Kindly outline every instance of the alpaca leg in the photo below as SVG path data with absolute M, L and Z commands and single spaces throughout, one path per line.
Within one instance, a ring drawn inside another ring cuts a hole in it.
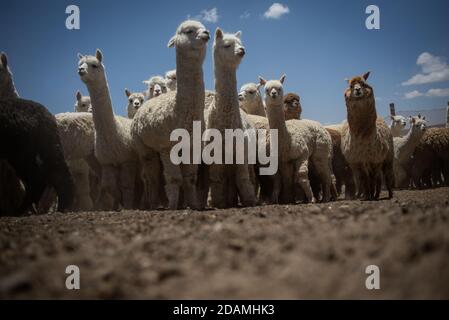
M 392 161 L 388 161 L 383 164 L 383 173 L 385 180 L 386 187 L 388 192 L 388 197 L 389 199 L 393 198 L 393 188 L 395 183 L 394 178 L 395 180 L 394 174 L 393 165 Z
M 187 165 L 181 164 L 182 182 L 184 193 L 184 197 L 188 206 L 194 210 L 199 210 L 204 209 L 199 206 L 199 200 L 197 190 L 198 165 L 191 164 Z
M 382 184 L 382 166 L 377 164 L 373 166 L 373 176 L 372 180 L 374 184 L 373 191 L 374 189 L 373 199 L 375 200 L 379 200 Z
M 101 209 L 104 210 L 113 210 L 118 209 L 118 204 L 120 203 L 121 197 L 119 189 L 117 183 L 117 175 L 118 171 L 117 168 L 111 165 L 102 166 L 102 173 L 100 185 L 100 189 L 98 202 Z
M 304 192 L 306 197 L 307 201 L 311 203 L 315 203 L 317 201 L 316 200 L 313 195 L 308 177 L 308 160 L 306 159 L 304 160 L 298 160 L 295 165 L 298 169 L 297 174 L 295 174 L 295 179 L 297 180 L 296 182 L 300 185 Z
M 347 175 L 343 180 L 345 184 L 345 199 L 347 200 L 351 200 L 355 199 L 356 195 L 356 187 L 352 170 L 349 169 Z
M 227 199 L 225 187 L 225 174 L 223 165 L 216 164 L 212 164 L 209 169 L 210 182 L 211 192 L 212 206 L 216 208 L 226 208 L 226 199 Z
M 171 162 L 169 151 L 167 152 L 162 152 L 160 155 L 162 163 L 164 176 L 165 180 L 165 190 L 167 195 L 168 201 L 168 208 L 171 210 L 178 210 L 179 196 L 180 188 L 182 187 L 183 177 L 181 173 L 181 168 L 179 165 L 175 165 Z
M 226 208 L 234 208 L 238 206 L 238 195 L 236 183 L 236 180 L 234 176 L 235 172 L 235 169 L 231 167 L 227 166 L 226 166 L 224 170 L 225 170 L 225 188 L 227 194 L 226 195 Z
M 134 162 L 128 162 L 121 165 L 120 172 L 120 187 L 122 198 L 122 204 L 124 209 L 134 209 L 134 194 L 135 180 L 137 169 L 137 164 Z
M 246 164 L 241 165 L 236 165 L 235 170 L 235 178 L 240 200 L 243 206 L 254 206 L 256 203 L 256 199 L 254 186 L 251 181 L 250 175 L 250 171 L 253 168 Z
M 326 158 L 322 157 L 314 157 L 313 161 L 314 163 L 314 167 L 316 174 L 318 177 L 322 187 L 322 191 L 323 195 L 322 198 L 322 202 L 327 202 L 329 201 L 331 197 L 332 175 L 331 170 L 329 166 L 329 162 L 326 154 Z
M 209 166 L 205 164 L 201 164 L 198 169 L 198 180 L 197 182 L 198 194 L 200 205 L 201 208 L 205 208 L 207 205 L 208 196 L 209 192 Z
M 285 204 L 294 203 L 295 199 L 293 191 L 294 189 L 294 175 L 295 163 L 289 162 L 285 162 L 280 165 L 281 187 L 281 192 L 280 203 Z
M 143 194 L 141 201 L 141 208 L 146 209 L 152 210 L 157 208 L 161 202 L 159 198 L 165 192 L 161 190 L 162 182 L 162 173 L 161 162 L 159 158 L 159 154 L 155 152 L 150 152 L 143 156 L 141 154 L 140 162 L 142 166 L 141 171 L 141 180 L 143 181 L 143 185 L 144 189 Z

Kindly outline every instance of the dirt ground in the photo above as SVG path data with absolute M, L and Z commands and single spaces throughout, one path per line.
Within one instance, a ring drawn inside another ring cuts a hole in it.
M 199 212 L 188 211 L 118 212 L 90 212 L 20 217 L 0 217 L 0 298 L 148 298 L 152 299 L 239 298 L 269 299 L 338 298 L 449 298 L 449 187 L 431 190 L 396 192 L 395 199 L 376 202 L 344 201 L 314 205 L 282 205 Z M 65 267 L 76 264 L 80 269 L 81 290 L 67 290 L 65 286 Z M 380 290 L 367 290 L 365 268 L 369 265 L 377 265 L 380 269 Z

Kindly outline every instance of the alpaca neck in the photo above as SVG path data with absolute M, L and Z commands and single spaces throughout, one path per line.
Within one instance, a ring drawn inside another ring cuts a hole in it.
M 374 97 L 362 100 L 353 102 L 349 101 L 347 102 L 348 122 L 351 133 L 359 137 L 368 137 L 374 135 L 376 132 L 376 125 L 377 115 L 375 105 Z
M 202 64 L 204 60 L 204 57 L 200 57 L 193 59 L 190 57 L 185 57 L 178 49 L 176 54 L 177 76 L 177 83 L 176 98 L 180 103 L 176 103 L 176 111 L 182 116 L 189 114 L 191 115 L 192 121 L 203 121 L 204 119 L 205 89 L 203 75 Z
M 0 88 L 0 98 L 19 98 L 19 96 L 14 84 L 12 76 L 12 74 L 10 74 L 8 79 L 5 82 Z
M 96 81 L 87 85 L 87 86 L 91 100 L 93 117 L 96 134 L 101 135 L 110 135 L 111 133 L 116 131 L 116 127 L 112 105 L 112 104 L 107 81 L 105 74 L 104 78 Z
M 228 66 L 223 65 L 215 60 L 215 92 L 216 90 L 215 99 L 215 104 L 216 108 L 225 112 L 239 112 L 238 95 L 237 90 L 236 69 Z
M 262 99 L 259 97 L 253 101 L 245 103 L 244 107 L 242 108 L 249 114 L 251 114 L 266 117 L 266 115 L 263 104 Z
M 285 117 L 284 112 L 282 106 L 278 105 L 267 105 L 266 110 L 270 130 L 273 129 L 277 129 L 278 131 L 278 141 L 286 141 L 286 137 L 288 137 L 288 132 L 285 120 Z
M 394 127 L 392 123 L 390 126 L 390 129 L 393 137 L 400 137 L 402 136 L 401 131 L 402 131 L 400 127 L 395 126 Z

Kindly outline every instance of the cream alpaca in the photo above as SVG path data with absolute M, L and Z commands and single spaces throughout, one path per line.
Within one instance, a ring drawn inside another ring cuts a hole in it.
M 411 164 L 412 160 L 412 156 L 414 152 L 416 147 L 419 143 L 426 130 L 426 123 L 425 118 L 417 117 L 410 117 L 410 127 L 409 131 L 406 136 L 402 137 L 396 137 L 393 139 L 394 145 L 394 167 L 395 181 L 396 187 L 405 188 L 409 186 L 409 178 L 410 176 L 408 170 Z
M 165 75 L 165 81 L 168 91 L 176 91 L 177 85 L 176 69 L 168 71 L 167 71 Z
M 170 209 L 178 209 L 179 193 L 182 186 L 187 205 L 194 209 L 199 209 L 196 186 L 198 166 L 194 164 L 178 165 L 173 164 L 170 158 L 171 148 L 177 143 L 169 140 L 173 130 L 182 128 L 187 130 L 192 138 L 193 121 L 200 121 L 204 129 L 204 118 L 205 96 L 202 65 L 205 58 L 207 43 L 210 37 L 204 25 L 196 21 L 189 20 L 182 23 L 178 28 L 175 35 L 169 40 L 168 47 L 176 47 L 177 90 L 147 101 L 137 112 L 132 123 L 132 136 L 144 164 L 144 173 L 147 180 L 151 178 L 156 179 L 159 174 L 149 162 L 157 163 L 148 153 L 158 152 L 163 165 L 165 181 L 165 187 Z M 201 156 L 194 153 L 190 152 L 194 156 Z
M 362 191 L 366 200 L 378 199 L 380 194 L 381 189 L 382 173 L 384 174 L 387 190 L 388 188 L 389 198 L 393 196 L 394 179 L 393 166 L 394 148 L 393 150 L 393 138 L 390 130 L 383 120 L 377 118 L 374 94 L 373 89 L 366 82 L 369 76 L 369 72 L 360 77 L 355 77 L 348 81 L 349 85 L 345 92 L 345 97 L 348 116 L 348 121 L 344 125 L 342 129 L 342 152 L 354 172 L 359 189 L 359 195 Z
M 146 85 L 147 85 L 147 89 L 145 92 L 145 98 L 148 100 L 158 96 L 167 92 L 167 86 L 166 82 L 164 78 L 160 76 L 154 76 L 149 79 L 142 82 Z
M 272 202 L 278 202 L 280 195 L 282 202 L 294 202 L 295 198 L 293 193 L 294 183 L 298 183 L 304 191 L 308 201 L 315 202 L 308 178 L 308 168 L 309 150 L 296 121 L 285 121 L 283 106 L 283 83 L 285 78 L 285 74 L 279 81 L 275 80 L 267 81 L 260 77 L 260 83 L 264 85 L 265 95 L 265 108 L 269 124 L 270 131 L 274 129 L 278 129 L 278 151 L 279 159 L 278 159 L 280 170 L 279 175 L 279 179 L 275 179 L 272 195 Z M 270 148 L 276 147 L 271 144 Z
M 241 87 L 239 94 L 239 99 L 240 107 L 248 114 L 261 116 L 266 117 L 262 99 L 261 95 L 259 90 L 261 85 L 253 83 L 247 83 Z
M 125 89 L 125 94 L 128 99 L 127 111 L 128 117 L 129 119 L 133 119 L 135 114 L 137 111 L 143 104 L 145 100 L 145 95 L 139 92 L 132 93 L 127 89 Z
M 83 95 L 79 92 L 81 91 L 77 91 L 76 95 L 75 112 L 87 112 L 91 113 L 92 111 L 91 101 L 89 96 L 81 96 Z
M 402 116 L 394 115 L 392 115 L 390 116 L 392 121 L 390 125 L 390 129 L 392 133 L 393 137 L 402 137 L 403 135 L 403 129 L 405 129 L 406 125 L 406 118 Z
M 130 132 L 131 120 L 124 117 L 114 116 L 107 80 L 103 64 L 103 56 L 100 50 L 97 50 L 95 56 L 85 56 L 79 55 L 80 60 L 78 70 L 81 79 L 86 85 L 89 92 L 92 103 L 93 119 L 95 127 L 95 155 L 101 166 L 102 173 L 100 187 L 100 193 L 99 197 L 101 205 L 106 209 L 116 208 L 121 204 L 126 208 L 132 208 L 134 201 L 134 186 L 138 159 L 134 151 Z
M 245 53 L 241 40 L 241 31 L 234 34 L 225 34 L 218 27 L 215 33 L 214 50 L 215 94 L 215 100 L 209 108 L 209 115 L 207 123 L 207 129 L 218 129 L 223 137 L 226 129 L 247 129 L 242 122 L 242 115 L 239 108 L 237 89 L 236 71 Z M 237 194 L 243 206 L 254 205 L 256 201 L 254 191 L 254 187 L 251 183 L 248 164 L 238 165 L 229 165 L 211 164 L 209 172 L 211 191 L 212 205 L 219 208 L 234 207 L 237 205 Z

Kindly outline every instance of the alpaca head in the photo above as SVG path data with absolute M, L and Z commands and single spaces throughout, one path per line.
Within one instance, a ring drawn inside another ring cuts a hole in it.
M 245 49 L 241 41 L 241 30 L 234 34 L 225 33 L 219 28 L 217 28 L 215 33 L 214 46 L 214 57 L 215 61 L 219 61 L 223 65 L 232 67 L 237 68 L 245 54 Z
M 425 119 L 425 117 L 421 117 L 421 115 L 417 115 L 419 116 L 409 117 L 411 134 L 416 137 L 420 138 L 425 132 L 427 128 L 427 123 Z
M 268 109 L 271 107 L 278 107 L 283 108 L 283 84 L 285 79 L 285 75 L 282 75 L 280 80 L 273 80 L 267 81 L 261 77 L 259 77 L 260 83 L 264 88 L 264 97 L 266 108 Z
M 128 100 L 128 108 L 127 106 L 128 111 L 128 115 L 130 118 L 134 118 L 133 117 L 137 111 L 143 104 L 145 100 L 145 98 L 144 94 L 140 93 L 141 92 L 132 93 L 127 89 L 125 89 L 125 95 L 127 96 Z
M 175 91 L 177 87 L 176 69 L 168 71 L 167 71 L 165 75 L 165 80 L 167 88 L 170 91 Z
M 209 32 L 201 22 L 192 20 L 188 20 L 181 23 L 178 28 L 175 35 L 170 39 L 168 43 L 168 47 L 175 47 L 177 52 L 186 58 L 189 58 L 189 62 L 191 63 L 195 61 L 202 64 L 204 60 L 206 52 L 207 44 L 210 38 Z
M 368 99 L 372 99 L 374 94 L 372 87 L 367 84 L 367 80 L 371 72 L 367 72 L 362 76 L 357 76 L 347 81 L 349 85 L 345 92 L 345 96 L 346 100 L 357 101 Z
M 10 81 L 12 76 L 8 66 L 8 59 L 5 53 L 2 52 L 0 55 L 0 86 L 2 86 L 6 84 L 6 83 Z
M 79 59 L 78 68 L 78 73 L 82 81 L 86 84 L 92 84 L 100 80 L 105 81 L 104 66 L 102 63 L 103 57 L 102 52 L 97 48 L 95 56 L 84 55 L 78 54 Z
M 401 135 L 401 131 L 406 127 L 407 122 L 405 117 L 399 115 L 395 115 L 395 116 L 392 115 L 390 116 L 392 121 L 390 127 L 391 131 L 392 131 L 394 136 L 399 136 Z
M 261 86 L 261 84 L 251 83 L 247 83 L 241 87 L 238 97 L 240 106 L 242 108 L 246 111 L 245 106 L 261 103 L 262 99 L 259 90 Z
M 159 96 L 160 95 L 167 92 L 167 86 L 166 82 L 164 78 L 160 76 L 154 76 L 147 80 L 143 81 L 144 84 L 147 85 L 148 89 L 148 99 Z
M 89 96 L 82 96 L 81 92 L 79 91 L 77 91 L 76 95 L 75 112 L 92 112 L 92 109 L 91 100 Z
M 302 108 L 300 102 L 300 98 L 297 94 L 293 93 L 289 93 L 285 96 L 284 101 L 284 108 L 285 118 L 286 120 L 293 119 L 300 119 L 301 114 L 302 112 Z

